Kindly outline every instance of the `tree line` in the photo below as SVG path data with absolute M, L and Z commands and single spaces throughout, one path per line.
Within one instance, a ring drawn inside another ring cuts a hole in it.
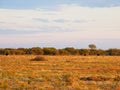
M 0 55 L 81 55 L 85 56 L 90 55 L 95 55 L 100 56 L 104 55 L 108 56 L 106 55 L 111 56 L 120 56 L 120 49 L 107 49 L 109 50 L 96 49 L 96 47 L 94 47 L 88 46 L 91 48 L 87 49 L 77 49 L 73 47 L 68 47 L 61 49 L 57 49 L 53 47 L 46 47 L 42 48 L 38 47 L 26 48 L 3 48 L 5 49 L 1 48 L 0 51 Z

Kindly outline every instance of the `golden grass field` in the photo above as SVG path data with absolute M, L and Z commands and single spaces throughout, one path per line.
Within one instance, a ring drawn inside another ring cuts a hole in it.
M 19 56 L 0 56 L 0 90 L 120 90 L 120 57 L 118 56 L 44 56 L 47 61 L 30 61 L 36 56 L 29 55 L 24 56 L 26 55 L 21 56 L 17 55 Z

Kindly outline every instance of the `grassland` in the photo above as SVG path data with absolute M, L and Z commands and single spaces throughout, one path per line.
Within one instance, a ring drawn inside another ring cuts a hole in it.
M 120 90 L 120 57 L 118 56 L 44 56 L 47 61 L 30 61 L 36 56 L 30 56 L 32 55 L 28 56 L 0 56 L 0 90 Z

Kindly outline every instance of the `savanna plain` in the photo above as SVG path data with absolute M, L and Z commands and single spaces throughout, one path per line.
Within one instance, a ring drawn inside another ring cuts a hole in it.
M 73 55 L 67 56 L 42 56 L 45 60 L 38 61 L 36 60 L 35 62 L 34 58 L 37 56 L 33 55 L 8 55 L 10 56 L 1 55 L 0 58 L 0 90 L 120 90 L 120 56 L 71 56 Z

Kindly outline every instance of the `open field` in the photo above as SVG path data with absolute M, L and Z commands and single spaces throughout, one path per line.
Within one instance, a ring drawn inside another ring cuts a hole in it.
M 27 56 L 23 55 L 25 56 L 0 56 L 0 90 L 120 90 L 120 57 L 118 56 L 44 56 L 46 60 L 47 61 L 30 61 L 36 56 L 29 55 L 31 56 Z

